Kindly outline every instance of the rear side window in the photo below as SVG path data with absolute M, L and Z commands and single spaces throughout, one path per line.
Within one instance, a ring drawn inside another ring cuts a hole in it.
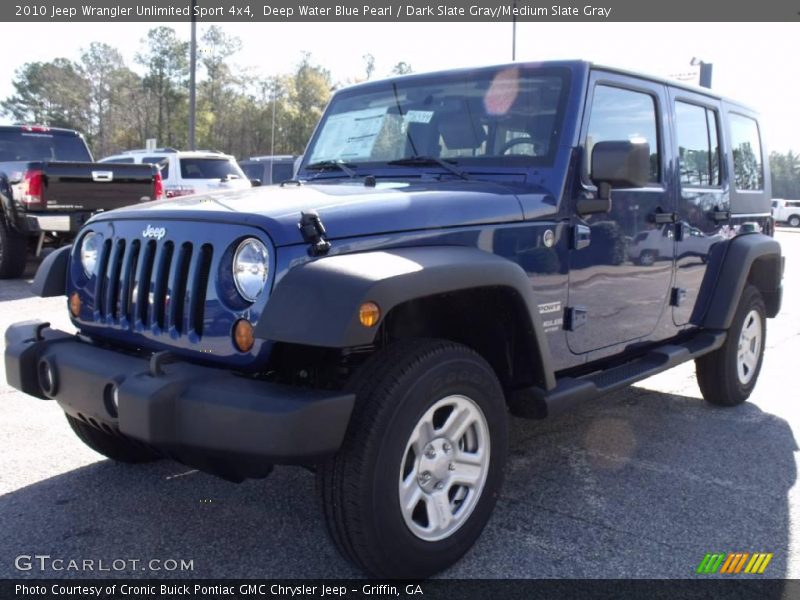
M 764 182 L 762 153 L 758 125 L 754 119 L 734 113 L 730 113 L 729 117 L 731 132 L 731 143 L 734 167 L 734 185 L 737 190 L 762 190 Z
M 169 175 L 169 161 L 168 157 L 162 156 L 147 156 L 142 158 L 142 163 L 152 164 L 156 165 L 159 169 L 161 174 L 162 179 L 167 179 Z
M 654 97 L 646 93 L 599 84 L 595 89 L 590 118 L 586 143 L 589 171 L 591 173 L 591 152 L 595 143 L 603 141 L 630 141 L 638 143 L 645 142 L 649 144 L 650 154 L 650 182 L 659 182 L 660 176 L 656 108 Z
M 25 161 L 52 161 L 91 162 L 91 156 L 83 140 L 79 136 L 47 133 L 16 131 L 0 131 L 0 162 Z
M 182 179 L 221 179 L 231 177 L 240 178 L 244 175 L 239 167 L 234 162 L 227 159 L 207 158 L 180 158 L 180 170 Z
M 719 151 L 719 141 L 716 120 L 716 113 L 710 109 L 700 106 L 683 102 L 677 101 L 675 105 L 677 139 L 678 137 L 681 184 L 689 186 L 720 186 Z
M 240 166 L 246 175 L 248 179 L 256 179 L 263 180 L 264 165 L 261 163 L 257 163 L 241 164 L 240 162 Z
M 280 183 L 288 180 L 292 178 L 294 169 L 292 162 L 285 162 L 281 163 L 273 163 L 272 183 Z

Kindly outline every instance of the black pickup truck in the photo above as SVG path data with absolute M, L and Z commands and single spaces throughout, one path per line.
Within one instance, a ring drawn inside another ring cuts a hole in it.
M 95 163 L 82 135 L 72 130 L 33 126 L 2 126 L 0 130 L 0 279 L 21 277 L 29 252 L 40 254 L 45 244 L 58 246 L 71 241 L 82 225 L 95 213 L 158 198 L 163 195 L 160 177 L 156 168 L 148 164 L 105 164 Z

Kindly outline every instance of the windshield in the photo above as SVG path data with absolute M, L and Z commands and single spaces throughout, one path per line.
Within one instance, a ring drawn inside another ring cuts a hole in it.
M 569 72 L 564 69 L 536 69 L 512 66 L 500 69 L 440 74 L 384 82 L 341 92 L 334 97 L 309 149 L 306 165 L 337 160 L 349 164 L 388 162 L 418 156 L 434 157 L 466 165 L 522 164 L 539 166 L 552 164 L 558 141 L 567 93 Z
M 10 131 L 0 131 L 0 162 L 25 161 L 55 161 L 78 162 L 91 162 L 91 156 L 83 140 L 79 136 L 34 132 Z

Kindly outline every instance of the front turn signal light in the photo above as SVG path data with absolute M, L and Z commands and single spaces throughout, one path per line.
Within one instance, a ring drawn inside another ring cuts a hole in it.
M 245 319 L 241 319 L 236 322 L 234 329 L 234 341 L 238 350 L 242 352 L 249 352 L 252 348 L 255 342 L 253 326 L 250 322 Z
M 79 295 L 77 292 L 73 292 L 70 296 L 69 301 L 69 310 L 73 317 L 78 318 L 80 311 L 81 307 L 81 303 Z
M 359 308 L 359 322 L 365 327 L 369 328 L 375 326 L 378 322 L 380 318 L 380 308 L 375 302 L 363 302 Z

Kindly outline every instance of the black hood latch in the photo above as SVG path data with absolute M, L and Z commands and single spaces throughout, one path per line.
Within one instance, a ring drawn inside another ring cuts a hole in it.
M 298 227 L 305 241 L 310 244 L 308 251 L 309 255 L 314 257 L 328 254 L 331 246 L 330 242 L 326 238 L 326 231 L 317 210 L 311 210 L 307 212 L 301 212 L 301 216 Z

